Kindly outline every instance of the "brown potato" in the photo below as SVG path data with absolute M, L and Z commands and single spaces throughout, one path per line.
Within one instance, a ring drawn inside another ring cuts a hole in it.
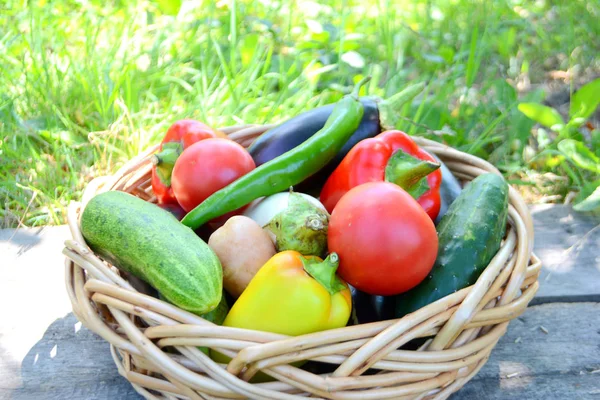
M 243 291 L 257 272 L 276 252 L 274 244 L 267 233 L 253 220 L 244 216 L 233 216 L 220 228 L 210 236 L 208 244 L 218 257 L 223 267 L 223 286 L 228 293 L 237 298 Z

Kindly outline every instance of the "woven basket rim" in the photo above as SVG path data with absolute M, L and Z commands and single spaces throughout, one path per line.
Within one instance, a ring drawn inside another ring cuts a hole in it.
M 68 223 L 73 237 L 64 246 L 66 286 L 74 313 L 83 324 L 110 343 L 112 355 L 119 372 L 146 398 L 302 398 L 308 394 L 317 397 L 343 399 L 366 398 L 446 398 L 470 380 L 485 363 L 496 343 L 505 332 L 510 321 L 523 312 L 537 291 L 541 262 L 533 253 L 533 222 L 526 204 L 514 187 L 509 190 L 509 219 L 504 243 L 476 283 L 401 318 L 351 326 L 294 337 L 244 329 L 217 326 L 195 315 L 140 292 L 114 268 L 95 255 L 87 246 L 79 228 L 80 211 L 95 194 L 108 190 L 119 190 L 134 194 L 148 201 L 155 201 L 150 184 L 150 157 L 160 145 L 153 145 L 129 161 L 113 175 L 98 177 L 89 183 L 80 202 L 71 202 L 68 213 Z M 439 157 L 458 178 L 467 180 L 486 172 L 502 174 L 489 162 L 429 139 L 412 137 L 419 146 Z M 252 124 L 220 128 L 222 132 L 247 148 L 257 136 L 273 126 Z M 315 360 L 338 366 L 329 375 L 317 375 L 290 365 L 298 360 Z M 207 345 L 233 358 L 227 366 L 217 364 L 195 347 Z M 434 334 L 418 351 L 396 349 L 412 339 Z M 265 383 L 248 382 L 259 370 L 270 375 L 277 381 Z M 362 374 L 370 368 L 381 372 L 373 375 Z M 166 353 L 163 348 L 175 348 L 179 354 Z

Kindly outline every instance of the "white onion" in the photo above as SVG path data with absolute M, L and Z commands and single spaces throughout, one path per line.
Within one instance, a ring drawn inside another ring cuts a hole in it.
M 243 215 L 252 219 L 262 227 L 264 227 L 280 212 L 288 207 L 290 192 L 282 192 L 269 196 L 260 198 L 252 202 L 245 211 Z M 293 192 L 300 195 L 318 207 L 326 211 L 325 207 L 315 198 L 309 195 L 303 193 Z

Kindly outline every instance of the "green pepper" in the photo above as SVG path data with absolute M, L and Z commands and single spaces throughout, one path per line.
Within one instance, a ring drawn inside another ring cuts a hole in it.
M 360 124 L 365 109 L 358 98 L 360 87 L 371 79 L 367 76 L 357 84 L 351 94 L 345 96 L 339 101 L 322 129 L 300 145 L 260 166 L 211 195 L 186 215 L 181 222 L 192 229 L 196 229 L 212 219 L 243 207 L 259 197 L 271 195 L 288 189 L 293 186 L 298 184 L 317 172 L 333 159 Z

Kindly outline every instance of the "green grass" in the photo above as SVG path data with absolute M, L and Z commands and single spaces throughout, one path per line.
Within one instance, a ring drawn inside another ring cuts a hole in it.
M 535 149 L 534 123 L 517 110 L 519 101 L 540 102 L 545 98 L 544 86 L 549 70 L 570 70 L 582 75 L 599 75 L 600 6 L 595 2 L 573 0 L 568 2 L 511 0 L 488 2 L 457 0 L 444 2 L 416 1 L 394 2 L 390 0 L 313 2 L 303 1 L 205 1 L 176 16 L 164 14 L 154 2 L 136 1 L 103 2 L 99 0 L 5 1 L 0 9 L 0 226 L 59 224 L 65 222 L 65 205 L 80 198 L 84 186 L 95 176 L 112 173 L 128 159 L 160 139 L 170 124 L 179 118 L 196 118 L 216 127 L 242 123 L 277 122 L 308 109 L 339 99 L 362 75 L 373 75 L 367 94 L 387 97 L 413 82 L 427 81 L 427 92 L 405 107 L 397 127 L 415 135 L 425 135 L 490 160 L 517 183 L 529 188 L 534 181 L 541 192 L 563 198 L 570 190 L 577 190 L 578 169 L 572 179 L 550 179 L 566 175 L 565 162 L 531 162 L 522 155 Z M 532 87 L 521 93 L 517 86 L 529 79 Z

